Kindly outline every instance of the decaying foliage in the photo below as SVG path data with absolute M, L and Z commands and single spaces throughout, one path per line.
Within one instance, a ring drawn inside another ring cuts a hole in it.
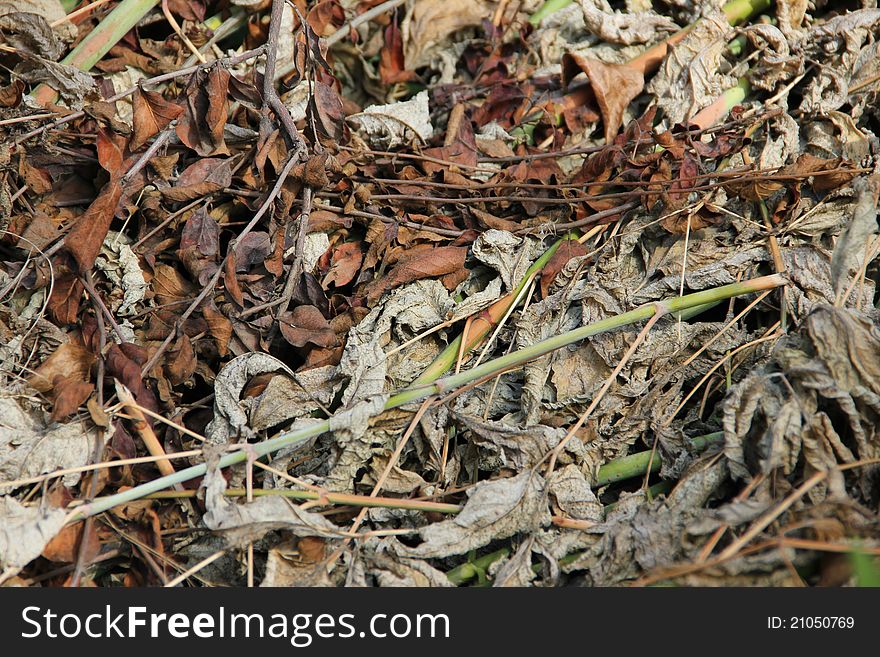
M 189 584 L 444 586 L 488 582 L 498 586 L 625 585 L 670 581 L 686 585 L 845 584 L 850 571 L 827 567 L 826 551 L 880 550 L 880 331 L 877 312 L 879 10 L 800 2 L 712 3 L 577 1 L 546 15 L 541 3 L 480 0 L 169 1 L 174 27 L 158 7 L 134 17 L 113 1 L 66 16 L 83 3 L 54 0 L 0 2 L 0 423 L 0 582 L 24 585 L 159 585 L 205 560 Z M 616 327 L 471 381 L 468 371 L 552 338 L 673 297 L 739 283 L 741 291 L 695 309 Z M 325 422 L 327 430 L 258 455 L 259 444 Z M 784 274 L 785 287 L 752 294 L 747 281 L 773 273 Z M 109 22 L 133 26 L 116 42 L 95 43 Z M 464 373 L 455 387 L 424 388 L 448 372 Z M 220 463 L 231 452 L 245 454 L 235 466 Z M 395 392 L 426 391 L 396 404 Z M 199 475 L 168 482 L 191 466 Z

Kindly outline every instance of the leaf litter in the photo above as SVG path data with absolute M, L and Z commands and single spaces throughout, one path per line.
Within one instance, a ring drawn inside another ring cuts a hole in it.
M 566 3 L 424 0 L 392 3 L 366 21 L 358 18 L 381 3 L 338 0 L 170 4 L 187 42 L 156 7 L 143 16 L 121 16 L 122 4 L 110 2 L 69 18 L 58 0 L 1 2 L 0 165 L 0 582 L 24 585 L 158 585 L 216 553 L 186 584 L 363 586 L 713 585 L 852 584 L 854 574 L 829 565 L 827 551 L 878 552 L 880 344 L 878 325 L 878 10 L 796 2 L 617 4 L 588 0 Z M 627 323 L 534 357 L 513 360 L 550 340 L 676 296 L 742 285 L 734 297 L 661 318 L 649 329 Z M 141 495 L 139 487 L 192 464 L 205 474 L 157 495 Z M 97 25 L 121 19 L 135 26 L 119 43 L 94 44 Z M 102 500 L 119 500 L 105 509 L 85 542 L 82 519 Z M 758 294 L 749 280 L 783 273 L 786 286 Z M 148 562 L 125 536 L 136 536 L 157 549 Z M 95 61 L 77 56 L 76 45 L 103 54 Z M 268 438 L 285 441 L 277 450 L 258 451 Z M 221 460 L 238 452 L 242 462 L 221 467 Z

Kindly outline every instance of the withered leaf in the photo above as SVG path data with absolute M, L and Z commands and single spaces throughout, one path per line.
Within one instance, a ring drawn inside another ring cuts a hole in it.
M 291 173 L 291 177 L 301 180 L 304 184 L 317 190 L 324 188 L 330 184 L 325 167 L 329 155 L 326 152 L 309 158 L 305 163 L 295 166 Z
M 232 169 L 228 159 L 216 158 L 205 158 L 197 161 L 182 172 L 175 186 L 169 189 L 162 190 L 163 196 L 170 201 L 179 202 L 185 202 L 201 198 L 231 185 L 232 179 Z
M 374 300 L 379 298 L 386 291 L 407 283 L 424 278 L 437 277 L 463 272 L 468 248 L 447 246 L 434 248 L 424 253 L 401 259 L 385 277 L 370 284 L 368 291 L 368 297 Z
M 233 249 L 228 255 L 225 261 L 223 278 L 225 289 L 230 298 L 239 306 L 243 307 L 244 303 L 243 299 L 243 295 L 236 276 L 236 256 Z
M 219 355 L 224 357 L 228 352 L 228 346 L 233 330 L 232 323 L 226 316 L 221 313 L 212 300 L 203 304 L 201 308 L 203 316 L 208 326 L 210 334 L 214 339 L 216 343 Z
M 200 22 L 205 19 L 206 11 L 206 7 L 203 0 L 168 0 L 168 6 L 170 11 L 174 14 L 185 20 L 196 22 Z
M 15 79 L 8 85 L 0 87 L 0 106 L 8 108 L 16 107 L 21 101 L 25 87 L 25 85 L 20 79 Z
M 241 272 L 247 272 L 255 265 L 263 263 L 272 251 L 272 247 L 268 233 L 261 231 L 255 231 L 244 236 L 236 246 L 235 250 L 236 256 L 236 271 Z
M 136 151 L 155 135 L 167 127 L 170 122 L 178 118 L 183 113 L 183 107 L 175 103 L 165 100 L 161 93 L 149 91 L 138 87 L 132 98 L 133 108 L 133 132 L 129 146 L 132 151 Z
M 79 277 L 68 272 L 56 276 L 53 289 L 47 304 L 48 310 L 58 324 L 63 326 L 76 323 L 80 304 L 84 289 Z
M 64 51 L 64 43 L 53 30 L 46 17 L 29 9 L 37 9 L 26 5 L 16 7 L 17 3 L 3 3 L 3 14 L 0 18 L 0 29 L 4 36 L 4 42 L 10 47 L 17 51 L 40 56 L 53 60 L 59 59 Z
M 573 258 L 585 255 L 590 252 L 590 249 L 576 240 L 564 240 L 544 267 L 541 272 L 540 286 L 541 290 L 541 297 L 545 299 L 547 298 L 550 287 L 558 274 L 569 261 Z
M 157 400 L 154 394 L 146 384 L 145 380 L 141 373 L 141 368 L 147 361 L 146 349 L 131 343 L 112 344 L 106 353 L 106 361 L 107 373 L 120 381 L 130 390 L 139 404 L 157 413 L 159 409 Z
M 92 560 L 98 553 L 100 549 L 100 543 L 95 535 L 94 525 L 91 525 L 91 540 L 82 541 L 85 522 L 81 521 L 66 526 L 47 543 L 41 554 L 44 558 L 57 563 L 74 563 L 79 555 L 80 547 L 83 542 L 87 543 L 85 557 Z
M 311 112 L 317 117 L 319 126 L 330 138 L 339 139 L 343 136 L 345 114 L 343 110 L 343 103 L 337 91 L 332 87 L 319 81 L 314 86 L 314 94 L 309 105 Z
M 57 348 L 34 372 L 28 379 L 28 384 L 37 391 L 45 393 L 53 389 L 56 377 L 69 377 L 73 379 L 86 380 L 90 379 L 90 371 L 96 360 L 95 355 L 85 347 L 72 343 L 64 343 Z
M 815 191 L 822 192 L 829 191 L 852 181 L 857 173 L 844 170 L 837 170 L 845 167 L 848 163 L 842 158 L 820 158 L 808 153 L 801 153 L 795 163 L 785 167 L 778 172 L 780 176 L 797 176 L 801 177 L 812 176 L 811 186 Z
M 65 240 L 64 247 L 73 258 L 80 272 L 85 272 L 91 270 L 103 243 L 117 209 L 122 192 L 120 182 L 114 179 L 102 188 L 98 196 L 89 207 L 77 220 Z
M 188 299 L 192 289 L 192 285 L 173 267 L 162 263 L 158 263 L 154 268 L 154 275 L 151 283 L 151 287 L 155 295 L 158 302 L 163 305 L 175 303 Z
M 332 253 L 331 268 L 323 280 L 322 284 L 325 289 L 332 285 L 339 287 L 346 285 L 352 281 L 360 268 L 363 261 L 363 254 L 360 242 L 348 242 L 343 244 Z
M 602 115 L 604 126 L 604 136 L 607 144 L 612 143 L 622 124 L 624 110 L 644 89 L 644 78 L 641 72 L 627 65 L 613 64 L 606 63 L 572 53 L 566 53 L 562 60 L 562 69 L 563 81 L 566 86 L 580 71 L 586 74 Z
M 37 194 L 46 194 L 52 190 L 52 180 L 48 172 L 40 168 L 31 165 L 24 156 L 19 159 L 19 175 L 21 175 L 27 185 L 31 189 Z
M 178 385 L 187 381 L 191 378 L 196 369 L 197 363 L 190 339 L 185 335 L 180 335 L 172 350 L 169 351 L 165 359 L 165 371 L 172 385 Z
M 92 383 L 84 381 L 73 376 L 56 376 L 52 393 L 53 409 L 50 417 L 54 421 L 60 421 L 76 413 L 78 409 L 89 397 L 96 387 Z
M 399 27 L 395 21 L 391 21 L 385 29 L 384 36 L 384 44 L 380 52 L 379 72 L 383 84 L 388 85 L 411 80 L 416 77 L 415 71 L 407 71 L 403 51 L 403 41 Z
M 212 257 L 217 255 L 219 251 L 220 228 L 215 219 L 208 214 L 203 206 L 193 214 L 185 223 L 181 235 L 180 250 L 195 249 L 205 257 Z
M 285 312 L 279 319 L 279 327 L 284 338 L 293 346 L 300 347 L 311 344 L 321 347 L 334 347 L 337 343 L 337 336 L 324 316 L 316 307 L 308 305 L 297 306 L 293 311 Z
M 228 108 L 227 94 L 230 75 L 226 70 L 220 67 L 214 67 L 207 72 L 201 71 L 193 75 L 184 93 L 185 99 L 185 106 L 176 129 L 178 135 L 183 143 L 203 157 L 229 153 L 223 137 Z
M 124 139 L 120 136 L 102 127 L 98 128 L 96 144 L 99 163 L 110 174 L 111 178 L 117 178 L 125 173 L 122 170 L 124 159 L 123 151 L 124 143 Z

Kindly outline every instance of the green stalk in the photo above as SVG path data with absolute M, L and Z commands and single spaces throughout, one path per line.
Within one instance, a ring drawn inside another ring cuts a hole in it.
M 726 91 L 721 97 L 695 116 L 691 122 L 704 128 L 714 124 L 720 117 L 725 115 L 737 104 L 743 101 L 751 89 L 746 79 L 742 77 L 736 87 Z M 645 50 L 642 54 L 630 61 L 628 65 L 644 72 L 654 70 L 666 56 L 669 46 L 676 44 L 694 27 L 694 23 L 676 33 L 667 39 Z M 449 371 L 456 361 L 460 351 L 461 339 L 460 335 L 446 347 L 435 360 L 416 380 L 414 384 L 429 383 Z M 771 0 L 732 0 L 721 9 L 732 26 L 747 20 L 753 15 L 767 9 L 772 4 Z M 506 298 L 516 299 L 518 294 L 544 266 L 561 243 L 560 239 L 553 244 L 547 252 L 533 264 L 514 292 Z M 546 16 L 570 4 L 572 0 L 547 0 L 529 20 L 535 26 Z M 462 352 L 467 354 L 481 342 L 491 328 L 486 326 L 481 330 L 469 335 L 470 341 Z M 737 37 L 732 43 L 733 47 L 741 49 L 746 43 L 745 37 Z M 692 315 L 705 311 L 708 307 L 691 311 Z
M 647 450 L 615 459 L 600 467 L 594 487 L 599 487 L 637 476 L 645 474 L 650 463 L 650 473 L 658 472 L 662 465 L 662 459 L 659 453 L 653 450 Z M 703 436 L 699 436 L 691 439 L 691 445 L 694 451 L 701 451 L 710 445 L 717 444 L 723 440 L 723 432 L 715 432 Z
M 726 115 L 737 105 L 743 102 L 751 90 L 751 85 L 745 76 L 740 78 L 735 86 L 726 90 L 714 101 L 709 105 L 698 112 L 688 123 L 701 129 L 705 129 L 713 125 Z
M 115 7 L 60 63 L 75 67 L 85 71 L 89 70 L 115 45 L 154 7 L 158 4 L 159 0 L 124 0 Z M 45 84 L 40 84 L 32 95 L 42 106 L 56 101 L 58 96 L 57 91 Z
M 642 306 L 638 308 L 544 340 L 497 358 L 471 369 L 439 379 L 432 384 L 420 385 L 416 384 L 392 396 L 388 402 L 390 409 L 432 395 L 441 395 L 461 386 L 493 376 L 536 359 L 561 348 L 595 335 L 649 319 L 659 310 L 671 314 L 749 293 L 778 287 L 785 284 L 785 279 L 778 274 L 715 288 Z
M 617 316 L 608 318 L 540 342 L 485 363 L 473 369 L 439 379 L 435 383 L 407 388 L 391 396 L 383 407 L 386 411 L 432 396 L 444 394 L 460 386 L 485 378 L 491 377 L 528 362 L 553 351 L 597 334 L 646 320 L 659 311 L 666 313 L 680 312 L 694 307 L 785 285 L 785 278 L 779 275 L 771 275 L 649 304 Z M 202 463 L 156 479 L 116 494 L 96 499 L 82 506 L 69 519 L 73 521 L 101 513 L 117 505 L 129 502 L 180 483 L 191 480 L 206 473 L 206 464 Z M 330 430 L 330 420 L 325 420 L 250 446 L 249 450 L 257 458 L 316 437 Z M 218 465 L 223 468 L 243 462 L 249 457 L 244 450 L 221 456 Z
M 723 6 L 722 10 L 730 23 L 736 25 L 746 20 L 755 13 L 766 10 L 772 5 L 772 0 L 733 0 Z M 529 22 L 536 27 L 546 17 L 562 9 L 571 4 L 573 0 L 548 0 L 530 17 Z M 692 25 L 684 29 L 691 29 Z
M 412 386 L 426 384 L 432 382 L 450 370 L 456 362 L 463 336 L 461 334 L 450 343 L 421 374 L 418 378 L 414 380 Z M 510 298 L 511 302 L 517 299 L 524 289 L 549 261 L 564 241 L 576 239 L 575 234 L 568 234 L 551 245 L 529 268 L 516 288 L 504 298 Z M 479 345 L 496 324 L 493 320 L 480 330 L 470 331 L 468 335 L 469 341 L 463 353 L 468 354 Z
M 65 13 L 71 13 L 79 5 L 81 0 L 59 0 L 59 3 L 62 7 Z
M 544 18 L 562 9 L 571 4 L 573 0 L 546 0 L 546 2 L 540 7 L 535 12 L 529 19 L 530 23 L 535 26 L 539 25 Z
M 483 574 L 494 562 L 509 555 L 511 549 L 507 548 L 503 548 L 485 555 L 475 560 L 463 563 L 446 573 L 447 577 L 452 584 L 460 585 Z

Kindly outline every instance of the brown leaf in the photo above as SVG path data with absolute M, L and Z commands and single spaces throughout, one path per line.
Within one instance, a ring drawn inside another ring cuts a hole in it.
M 326 290 L 331 284 L 337 287 L 341 287 L 351 282 L 359 270 L 363 260 L 363 254 L 360 242 L 346 242 L 333 251 L 330 270 L 322 281 L 322 285 Z
M 814 156 L 807 153 L 800 154 L 795 162 L 779 171 L 780 175 L 812 176 L 811 188 L 819 192 L 826 192 L 849 183 L 857 175 L 854 171 L 836 171 L 850 163 L 842 158 L 835 158 L 827 159 Z
M 216 343 L 219 355 L 224 357 L 228 352 L 228 346 L 232 333 L 233 329 L 231 321 L 219 311 L 213 301 L 209 301 L 202 305 L 201 310 L 210 332 Z
M 473 120 L 477 126 L 483 126 L 492 121 L 497 121 L 500 126 L 506 129 L 512 128 L 521 116 L 524 107 L 531 106 L 531 102 L 522 88 L 518 85 L 502 83 L 494 86 L 485 101 L 474 111 Z
M 384 36 L 384 43 L 380 52 L 380 58 L 379 71 L 382 83 L 388 85 L 413 80 L 416 76 L 415 72 L 406 70 L 403 48 L 403 42 L 400 30 L 396 22 L 392 20 L 385 29 Z
M 368 298 L 375 301 L 386 291 L 413 281 L 426 278 L 440 277 L 450 274 L 460 274 L 464 269 L 464 263 L 469 248 L 448 246 L 434 248 L 424 253 L 402 258 L 393 268 L 386 277 L 373 282 L 368 288 Z
M 540 284 L 541 290 L 541 298 L 546 299 L 550 287 L 558 274 L 572 258 L 586 255 L 590 250 L 584 245 L 575 240 L 564 240 L 545 265 L 541 272 Z
M 144 90 L 139 87 L 135 92 L 132 99 L 133 107 L 133 131 L 129 147 L 132 151 L 136 151 L 155 135 L 166 128 L 170 122 L 179 117 L 183 111 L 183 106 L 165 100 L 161 93 Z
M 497 217 L 476 207 L 470 207 L 469 210 L 479 222 L 482 227 L 486 228 L 502 230 L 513 232 L 521 228 L 520 224 L 509 220 Z
M 311 157 L 302 166 L 302 170 L 300 174 L 295 176 L 302 180 L 304 184 L 317 190 L 322 189 L 330 184 L 326 171 L 326 164 L 328 157 L 328 153 L 324 153 Z
M 244 307 L 243 295 L 236 276 L 236 258 L 234 250 L 228 254 L 225 262 L 223 278 L 225 289 L 230 298 L 240 307 Z
M 232 179 L 232 170 L 228 159 L 214 158 L 205 158 L 199 160 L 185 169 L 179 177 L 176 185 L 169 189 L 162 190 L 163 197 L 173 202 L 186 202 L 201 198 L 231 185 Z
M 59 215 L 50 216 L 40 210 L 35 209 L 26 228 L 21 234 L 21 238 L 18 242 L 18 247 L 28 250 L 32 248 L 44 249 L 57 239 L 61 233 L 63 226 L 63 216 Z
M 123 153 L 124 141 L 122 137 L 100 126 L 97 132 L 96 146 L 99 164 L 110 174 L 112 180 L 119 177 L 124 174 L 123 167 L 124 157 Z
M 17 106 L 21 101 L 25 87 L 24 82 L 19 79 L 15 79 L 8 85 L 0 87 L 0 107 L 11 108 Z
M 84 289 L 79 277 L 71 273 L 65 273 L 56 276 L 52 293 L 48 301 L 47 308 L 58 324 L 62 326 L 76 323 L 81 300 Z
M 66 377 L 84 381 L 90 379 L 90 371 L 96 360 L 95 355 L 83 346 L 72 343 L 64 343 L 59 346 L 33 373 L 28 379 L 28 384 L 37 391 L 45 393 L 53 389 L 56 377 Z
M 229 78 L 229 94 L 232 99 L 258 112 L 263 104 L 262 90 L 250 82 L 247 82 L 233 75 Z
M 470 167 L 477 166 L 477 148 L 471 120 L 465 114 L 465 105 L 461 103 L 454 107 L 450 115 L 443 147 L 425 149 L 424 154 L 430 157 L 453 162 Z M 448 175 L 449 166 L 426 161 L 422 165 L 428 174 L 441 171 Z
M 344 350 L 343 346 L 329 348 L 312 348 L 308 351 L 305 362 L 301 369 L 307 370 L 319 367 L 330 366 L 335 366 L 339 364 Z
M 274 277 L 280 277 L 283 273 L 283 265 L 285 246 L 285 229 L 281 226 L 275 233 L 272 243 L 272 252 L 264 261 L 264 266 Z
M 221 67 L 214 67 L 207 72 L 201 71 L 193 75 L 185 91 L 185 108 L 177 126 L 176 131 L 182 142 L 203 157 L 229 153 L 223 135 L 228 109 L 227 93 L 230 74 Z
M 190 380 L 196 369 L 197 363 L 190 339 L 185 335 L 181 335 L 178 339 L 173 349 L 169 351 L 165 361 L 165 371 L 168 378 L 172 385 L 178 385 Z
M 686 153 L 680 163 L 678 172 L 672 183 L 668 188 L 668 194 L 665 195 L 665 200 L 667 205 L 667 209 L 676 210 L 684 207 L 687 203 L 690 191 L 696 184 L 696 177 L 699 173 L 698 164 L 695 158 L 690 153 Z
M 187 299 L 191 296 L 192 286 L 174 267 L 158 262 L 154 268 L 154 276 L 150 283 L 153 292 L 159 304 L 164 305 L 183 301 Z
M 607 144 L 612 143 L 622 124 L 624 110 L 641 92 L 644 86 L 644 78 L 642 73 L 628 65 L 610 64 L 566 52 L 562 59 L 562 72 L 563 82 L 566 87 L 578 73 L 582 72 L 586 74 L 602 115 L 604 124 L 604 136 Z
M 261 231 L 254 231 L 244 236 L 235 247 L 236 263 L 236 272 L 247 272 L 253 267 L 258 264 L 262 264 L 272 251 L 272 246 L 268 233 Z
M 660 222 L 661 226 L 670 233 L 680 235 L 699 230 L 713 223 L 710 217 L 700 212 L 680 212 L 676 213 L 671 213 Z
M 306 536 L 301 538 L 297 542 L 297 547 L 301 560 L 307 563 L 317 563 L 325 559 L 327 542 L 325 538 Z
M 317 307 L 307 305 L 297 306 L 293 311 L 284 313 L 279 319 L 279 327 L 284 338 L 293 346 L 300 347 L 310 344 L 326 348 L 336 346 L 337 342 L 337 336 L 326 319 Z
M 343 136 L 345 114 L 343 110 L 343 103 L 338 93 L 333 87 L 318 81 L 314 86 L 314 95 L 310 102 L 312 113 L 317 116 L 318 124 L 328 136 L 334 139 L 339 139 Z
M 345 20 L 345 13 L 337 0 L 321 0 L 309 10 L 306 18 L 310 26 L 317 36 L 328 36 L 338 28 Z
M 203 257 L 215 257 L 219 252 L 219 246 L 220 228 L 215 219 L 208 214 L 204 207 L 200 207 L 186 222 L 181 233 L 180 250 L 196 249 Z
M 74 414 L 93 392 L 95 387 L 92 383 L 84 381 L 73 376 L 56 376 L 52 397 L 53 405 L 51 416 L 52 421 L 60 421 Z
M 154 394 L 147 386 L 141 372 L 141 367 L 146 363 L 147 357 L 146 350 L 132 343 L 112 344 L 106 354 L 106 363 L 107 373 L 121 382 L 132 392 L 138 404 L 154 412 L 159 412 L 158 403 Z
M 100 551 L 100 543 L 93 524 L 91 530 L 86 538 L 82 537 L 85 525 L 83 520 L 66 526 L 48 542 L 42 551 L 41 556 L 52 562 L 61 563 L 73 563 L 77 561 L 80 551 L 81 541 L 85 550 L 84 555 L 87 563 L 97 556 Z
M 48 172 L 40 168 L 33 166 L 23 157 L 19 161 L 19 174 L 31 190 L 37 194 L 46 194 L 52 191 L 52 179 Z
M 203 0 L 168 0 L 168 8 L 174 14 L 185 20 L 193 22 L 202 22 L 205 18 L 206 12 L 206 8 Z
M 91 271 L 117 209 L 122 192 L 122 188 L 118 180 L 113 180 L 104 186 L 98 196 L 89 207 L 77 220 L 65 239 L 64 247 L 76 262 L 80 272 Z
M 112 422 L 109 415 L 104 410 L 95 397 L 91 397 L 87 402 L 87 408 L 92 422 L 97 426 L 102 428 L 107 431 L 112 430 Z

